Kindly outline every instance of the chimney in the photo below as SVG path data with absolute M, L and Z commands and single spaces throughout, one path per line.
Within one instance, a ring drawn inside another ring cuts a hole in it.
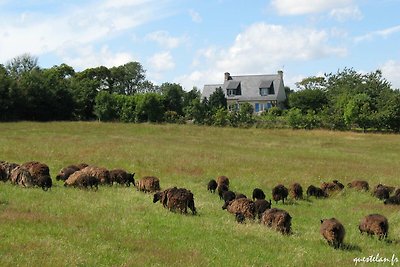
M 232 80 L 232 79 L 229 72 L 225 72 L 224 77 L 224 79 L 225 81 Z
M 282 70 L 278 70 L 277 72 L 281 79 L 283 80 L 283 71 Z

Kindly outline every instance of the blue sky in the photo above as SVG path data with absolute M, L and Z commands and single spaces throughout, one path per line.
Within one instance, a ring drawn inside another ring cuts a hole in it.
M 19 1 L 11 0 L 0 0 L 0 63 L 4 64 L 15 56 L 28 53 L 38 57 L 40 66 L 46 68 L 65 63 L 74 67 L 77 71 L 102 65 L 109 67 L 121 65 L 131 61 L 139 61 L 146 70 L 147 78 L 157 84 L 168 82 L 180 83 L 187 91 L 196 85 L 200 90 L 205 83 L 222 83 L 224 71 L 232 75 L 255 74 L 271 74 L 282 68 L 286 85 L 295 90 L 295 83 L 306 77 L 320 75 L 348 67 L 361 72 L 368 72 L 381 69 L 394 88 L 400 88 L 400 22 L 398 15 L 400 0 L 269 0 L 238 1 L 230 0 L 82 0 L 78 1 L 32 0 Z

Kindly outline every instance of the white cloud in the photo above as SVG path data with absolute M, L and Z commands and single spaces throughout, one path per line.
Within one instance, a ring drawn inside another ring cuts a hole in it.
M 125 52 L 111 52 L 108 46 L 103 46 L 100 50 L 96 50 L 93 46 L 89 45 L 90 46 L 79 46 L 74 49 L 74 53 L 72 56 L 68 53 L 59 53 L 64 59 L 66 64 L 82 69 L 90 68 L 100 66 L 105 66 L 109 68 L 115 66 L 119 66 L 131 61 L 134 61 L 134 57 L 130 54 Z
M 194 67 L 199 68 L 201 65 L 205 70 L 196 69 L 192 73 L 177 78 L 178 82 L 185 86 L 195 85 L 201 87 L 205 84 L 212 83 L 221 83 L 223 77 L 223 73 L 227 71 L 234 75 L 237 74 L 247 74 L 274 73 L 284 65 L 291 62 L 301 62 L 316 59 L 331 57 L 345 56 L 348 49 L 341 47 L 335 47 L 329 44 L 330 35 L 327 31 L 304 28 L 298 28 L 286 27 L 278 25 L 270 25 L 263 23 L 258 23 L 250 26 L 237 36 L 233 44 L 229 47 L 225 49 L 220 49 L 212 48 L 200 50 L 197 55 Z
M 202 18 L 200 14 L 194 10 L 192 9 L 189 10 L 189 14 L 191 17 L 193 22 L 197 23 L 201 23 L 202 22 Z
M 277 10 L 280 15 L 300 15 L 316 13 L 323 12 L 331 9 L 345 7 L 352 4 L 353 0 L 323 0 L 325 1 L 317 0 L 299 0 L 295 1 L 291 0 L 272 0 L 271 5 Z
M 363 17 L 362 13 L 358 7 L 356 6 L 349 6 L 347 7 L 339 8 L 331 10 L 330 15 L 330 16 L 339 21 L 342 22 L 349 20 L 361 20 Z
M 166 52 L 162 52 L 154 54 L 153 56 L 148 59 L 148 63 L 152 68 L 154 70 L 157 72 L 163 72 L 171 70 L 175 67 L 175 64 L 172 56 L 170 52 L 168 51 L 164 51 Z
M 397 89 L 400 89 L 400 61 L 390 60 L 389 60 L 380 67 L 380 68 L 382 71 L 384 77 L 390 82 L 391 82 L 393 87 Z
M 54 14 L 46 13 L 36 13 L 8 14 L 0 13 L 3 19 L 0 22 L 0 62 L 4 62 L 14 57 L 23 53 L 30 53 L 36 56 L 44 54 L 55 53 L 62 56 L 62 60 L 67 59 L 72 62 L 78 62 L 84 58 L 73 58 L 73 54 L 82 55 L 81 47 L 91 47 L 102 42 L 113 40 L 113 38 L 139 26 L 165 17 L 171 15 L 166 7 L 167 0 L 120 0 L 104 1 L 93 2 L 88 4 L 84 2 L 78 6 L 66 5 L 64 9 L 58 13 Z M 95 49 L 89 49 L 93 54 L 84 53 L 88 58 L 88 62 L 92 61 L 98 54 L 102 54 Z M 106 54 L 119 55 L 119 58 L 128 58 L 127 53 L 120 55 L 119 52 L 111 52 L 111 46 Z M 154 16 L 154 14 L 162 14 L 158 16 Z
M 145 39 L 157 42 L 158 44 L 164 48 L 170 49 L 175 48 L 176 48 L 182 44 L 182 43 L 186 42 L 188 38 L 184 37 L 173 37 L 166 31 L 155 31 L 157 32 L 148 33 L 150 34 L 146 35 Z
M 400 25 L 398 25 L 396 26 L 390 27 L 385 29 L 371 32 L 361 36 L 359 36 L 354 39 L 356 41 L 354 42 L 368 41 L 372 40 L 376 37 L 381 37 L 386 38 L 393 34 L 400 32 Z

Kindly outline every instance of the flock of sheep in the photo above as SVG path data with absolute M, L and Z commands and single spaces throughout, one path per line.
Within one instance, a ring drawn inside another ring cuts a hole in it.
M 134 174 L 121 169 L 108 170 L 101 167 L 91 166 L 83 163 L 76 165 L 71 165 L 61 169 L 56 177 L 57 181 L 64 181 L 64 186 L 74 187 L 97 190 L 99 185 L 109 185 L 118 184 L 127 186 L 134 185 L 140 191 L 147 193 L 154 193 L 153 203 L 160 201 L 164 208 L 186 214 L 189 208 L 192 214 L 196 214 L 193 192 L 184 188 L 173 187 L 161 191 L 159 178 L 151 176 L 143 177 L 135 183 Z M 217 192 L 219 196 L 224 202 L 222 208 L 235 215 L 237 222 L 242 223 L 247 219 L 253 220 L 257 219 L 263 224 L 278 231 L 283 234 L 291 234 L 291 216 L 287 211 L 276 208 L 271 208 L 271 200 L 267 201 L 265 193 L 259 188 L 253 189 L 252 199 L 248 199 L 245 195 L 233 192 L 229 188 L 229 178 L 225 176 L 219 176 L 216 180 L 212 179 L 207 185 L 207 189 L 213 193 Z M 34 161 L 21 164 L 11 163 L 4 161 L 0 161 L 0 181 L 7 182 L 24 187 L 40 187 L 46 191 L 53 186 L 49 168 L 46 164 Z M 362 219 L 359 225 L 359 229 L 361 233 L 365 232 L 369 235 L 377 235 L 380 239 L 387 238 L 389 225 L 387 218 L 379 214 L 370 214 Z M 336 218 L 321 220 L 320 233 L 327 240 L 328 244 L 336 248 L 342 246 L 346 228 Z M 298 183 L 294 183 L 288 188 L 281 184 L 275 186 L 272 190 L 272 198 L 275 202 L 287 200 L 288 196 L 293 200 L 303 199 L 303 187 Z M 345 186 L 335 179 L 333 182 L 323 183 L 320 188 L 310 184 L 306 191 L 307 197 L 325 198 L 330 196 L 333 192 L 342 190 Z M 395 191 L 394 187 L 378 184 L 373 190 L 373 195 L 379 199 L 384 200 L 384 204 L 391 204 L 400 205 L 400 188 Z M 357 180 L 348 184 L 349 188 L 366 191 L 370 190 L 368 182 Z
M 261 223 L 278 231 L 284 234 L 291 234 L 291 216 L 287 211 L 275 208 L 271 208 L 271 200 L 265 200 L 265 194 L 261 188 L 254 188 L 252 195 L 252 200 L 241 194 L 229 190 L 229 179 L 225 176 L 219 176 L 217 180 L 211 179 L 207 186 L 208 190 L 213 193 L 217 192 L 222 200 L 225 202 L 222 208 L 235 215 L 237 222 L 242 223 L 246 218 L 253 220 L 257 217 Z M 366 216 L 359 222 L 359 229 L 360 233 L 366 233 L 369 235 L 376 235 L 381 239 L 387 238 L 388 234 L 389 224 L 387 218 L 379 214 L 371 214 Z M 320 233 L 327 241 L 329 245 L 338 248 L 342 246 L 345 234 L 345 229 L 342 223 L 335 218 L 321 220 Z M 287 200 L 288 196 L 295 200 L 303 199 L 303 187 L 298 183 L 294 183 L 288 188 L 281 184 L 275 186 L 272 190 L 272 198 L 275 202 Z M 336 192 L 344 189 L 344 185 L 335 179 L 333 182 L 325 182 L 319 187 L 311 185 L 307 188 L 306 193 L 307 197 L 326 198 Z M 373 189 L 372 195 L 384 201 L 384 204 L 400 205 L 400 187 L 395 191 L 395 187 L 379 184 Z M 352 188 L 362 191 L 369 191 L 369 185 L 367 181 L 355 180 L 348 184 L 348 188 Z

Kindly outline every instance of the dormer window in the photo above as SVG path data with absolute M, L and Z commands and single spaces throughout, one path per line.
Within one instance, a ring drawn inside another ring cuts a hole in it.
M 226 88 L 227 91 L 226 92 L 228 97 L 234 96 L 241 95 L 241 88 L 240 81 L 236 81 L 230 80 Z
M 272 80 L 262 80 L 259 86 L 259 92 L 261 96 L 263 96 L 274 95 L 275 93 L 273 82 Z

